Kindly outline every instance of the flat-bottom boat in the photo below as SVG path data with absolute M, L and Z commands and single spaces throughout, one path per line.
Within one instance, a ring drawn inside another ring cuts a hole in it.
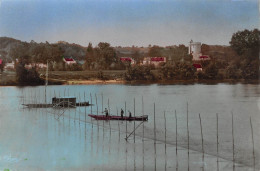
M 97 120 L 119 120 L 134 121 L 147 121 L 148 119 L 148 115 L 139 116 L 131 117 L 126 116 L 120 117 L 122 116 L 118 116 L 108 115 L 110 116 L 102 115 L 96 115 L 91 114 L 87 115 Z

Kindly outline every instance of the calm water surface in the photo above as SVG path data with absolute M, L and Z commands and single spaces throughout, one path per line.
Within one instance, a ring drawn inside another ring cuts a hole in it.
M 219 170 L 233 170 L 232 112 L 234 117 L 234 156 L 236 170 L 253 170 L 253 149 L 250 122 L 251 117 L 253 125 L 256 168 L 260 168 L 259 164 L 260 140 L 260 89 L 260 85 L 244 84 L 230 85 L 226 84 L 210 85 L 197 85 L 140 85 L 136 86 L 124 85 L 80 85 L 48 86 L 46 92 L 46 99 L 49 104 L 52 97 L 69 96 L 76 96 L 78 101 L 92 101 L 93 107 L 82 107 L 67 109 L 54 109 L 50 108 L 40 109 L 33 109 L 23 108 L 22 103 L 45 103 L 45 90 L 44 86 L 34 87 L 0 87 L 0 170 L 8 169 L 13 170 L 187 170 L 191 168 L 195 170 L 217 170 L 217 159 Z M 135 122 L 115 121 L 106 122 L 93 120 L 86 115 L 91 113 L 100 115 L 105 108 L 109 108 L 111 114 L 118 115 L 121 108 L 125 109 L 126 103 L 126 111 L 130 110 L 133 115 L 149 114 L 149 120 L 137 128 L 134 141 L 134 133 L 125 142 L 126 132 L 131 133 L 141 122 Z M 201 116 L 205 155 L 203 160 L 202 150 L 201 131 L 199 113 Z M 219 150 L 217 153 L 217 124 L 216 113 L 218 113 L 219 121 Z M 187 115 L 188 108 L 189 146 L 189 158 L 188 155 Z M 154 139 L 154 112 L 156 121 L 156 145 Z M 177 156 L 176 153 L 176 125 L 175 110 L 177 118 Z

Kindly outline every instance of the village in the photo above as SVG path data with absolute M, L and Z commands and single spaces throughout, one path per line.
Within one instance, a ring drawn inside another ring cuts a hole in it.
M 132 65 L 130 66 L 139 65 L 151 65 L 157 68 L 162 65 L 167 63 L 168 62 L 172 62 L 172 60 L 167 57 L 161 56 L 157 56 L 159 57 L 144 57 L 142 61 L 138 62 L 132 57 L 119 57 L 120 61 L 126 65 Z M 197 71 L 202 71 L 202 68 L 201 61 L 207 60 L 211 60 L 209 56 L 201 53 L 201 42 L 194 42 L 191 40 L 189 44 L 189 48 L 187 53 L 188 55 L 192 55 L 193 66 L 195 67 Z M 81 60 L 75 60 L 74 56 L 71 56 L 67 57 L 62 57 L 62 60 L 66 66 L 78 65 L 83 65 L 87 61 Z M 47 64 L 45 63 L 27 63 L 29 64 L 25 64 L 25 68 L 28 69 L 35 67 L 40 70 L 42 69 L 46 70 L 47 68 Z M 5 62 L 3 70 L 15 70 L 15 64 L 19 62 L 17 57 L 15 61 L 10 60 L 7 62 Z M 0 64 L 1 66 L 4 61 L 0 57 Z
M 240 38 L 240 32 L 255 35 L 260 31 L 256 29 L 251 31 L 247 30 L 239 31 L 233 35 L 229 46 L 213 45 L 209 45 L 191 40 L 187 45 L 175 45 L 162 47 L 156 45 L 145 47 L 138 47 L 133 45 L 132 47 L 122 47 L 120 46 L 112 47 L 109 43 L 101 42 L 95 47 L 90 42 L 87 47 L 75 44 L 72 44 L 62 41 L 52 44 L 48 43 L 24 42 L 9 38 L 2 38 L 0 49 L 0 68 L 2 72 L 0 85 L 14 85 L 43 84 L 47 77 L 46 72 L 48 69 L 48 79 L 55 84 L 77 84 L 83 81 L 94 81 L 95 84 L 97 80 L 117 82 L 122 83 L 126 82 L 141 81 L 149 83 L 167 82 L 183 80 L 191 82 L 204 81 L 213 81 L 220 82 L 233 81 L 258 80 L 259 65 L 256 53 L 254 42 L 247 42 L 252 44 L 250 48 L 241 52 L 241 47 L 236 43 Z

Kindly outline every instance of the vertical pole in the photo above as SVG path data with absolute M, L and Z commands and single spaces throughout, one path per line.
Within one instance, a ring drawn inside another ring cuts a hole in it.
M 219 136 L 218 133 L 219 135 L 218 131 L 219 133 L 218 128 L 218 112 L 216 115 L 217 121 L 216 125 L 217 131 L 217 171 L 219 171 Z
M 111 127 L 110 120 L 109 118 L 109 122 L 110 134 L 110 138 L 111 136 Z M 108 100 L 108 107 L 109 115 L 110 117 L 110 112 L 109 101 L 109 97 Z
M 187 103 L 187 137 L 188 151 L 188 171 L 189 171 L 189 122 L 188 117 L 189 119 L 188 115 L 189 117 L 188 112 L 188 101 Z
M 120 140 L 120 129 L 119 120 L 118 123 L 118 128 L 119 132 L 118 130 L 119 134 L 119 142 Z M 118 107 L 117 109 L 117 117 L 118 115 Z
M 232 113 L 232 147 L 233 151 L 232 149 L 233 153 L 233 171 L 235 170 L 235 156 L 234 149 L 235 151 L 234 138 L 234 128 L 233 115 L 233 111 Z
M 92 111 L 92 96 L 90 92 L 90 96 L 91 100 L 90 98 L 91 102 L 91 114 L 93 114 Z M 93 123 L 91 118 L 92 129 L 93 131 Z
M 164 113 L 164 118 L 165 132 L 165 171 L 167 167 L 167 155 L 166 148 L 167 148 L 166 141 L 167 132 L 166 134 L 167 127 L 166 126 L 166 121 L 165 110 Z
M 175 132 L 176 130 L 176 170 L 178 170 L 178 138 L 177 125 L 177 114 L 175 109 L 175 116 L 176 126 L 175 130 L 176 128 Z
M 155 171 L 157 170 L 156 163 L 156 128 L 155 115 L 155 102 L 154 105 L 154 150 L 155 153 L 154 156 L 155 154 L 154 158 L 155 156 L 154 160 L 155 166 Z
M 96 104 L 97 110 L 96 114 L 97 113 L 98 116 L 98 106 L 97 99 L 97 95 L 95 93 Z M 97 119 L 98 130 L 99 128 L 99 124 Z
M 255 156 L 254 143 L 253 129 L 251 118 L 251 117 L 250 115 L 250 119 L 251 133 L 252 138 L 253 152 L 253 161 L 254 171 L 255 171 Z
M 101 94 L 102 102 L 102 113 L 103 111 L 103 93 Z
M 48 80 L 48 59 L 47 61 L 47 65 L 46 72 L 46 76 L 45 89 L 45 105 L 47 103 L 46 90 L 47 92 L 46 88 L 47 90 Z
M 154 104 L 154 146 L 156 143 L 156 127 L 155 114 L 155 102 Z
M 144 119 L 144 108 L 143 95 L 142 97 L 142 113 Z M 143 125 L 143 139 L 142 139 L 144 142 L 144 122 Z
M 135 119 L 134 121 L 134 144 L 135 142 Z M 135 97 L 134 99 L 134 118 L 135 116 Z
M 81 109 L 80 111 L 81 105 L 81 101 L 80 92 L 79 95 L 79 125 L 80 123 L 80 115 Z
M 202 158 L 203 166 L 203 171 L 204 169 L 204 141 L 203 136 L 202 125 L 200 113 L 199 113 L 200 127 L 201 131 L 201 135 L 202 147 L 202 156 L 203 154 Z
M 126 129 L 126 141 L 127 139 L 127 121 L 125 116 Z M 126 113 L 126 100 L 125 102 L 125 115 Z
M 86 123 L 86 104 L 84 109 L 85 115 L 85 125 Z M 86 102 L 85 94 L 85 90 L 84 93 L 84 102 Z

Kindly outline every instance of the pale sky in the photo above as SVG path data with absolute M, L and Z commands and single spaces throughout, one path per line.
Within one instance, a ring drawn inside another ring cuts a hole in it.
M 139 46 L 158 45 L 162 46 L 183 44 L 187 45 L 190 40 L 197 41 L 208 44 L 228 45 L 233 33 L 241 30 L 259 28 L 259 13 L 258 0 L 0 0 L 0 37 L 10 37 L 24 41 L 49 42 L 53 43 L 61 40 L 86 46 L 90 41 L 95 45 L 101 42 L 107 42 L 114 46 L 130 46 L 135 45 Z

